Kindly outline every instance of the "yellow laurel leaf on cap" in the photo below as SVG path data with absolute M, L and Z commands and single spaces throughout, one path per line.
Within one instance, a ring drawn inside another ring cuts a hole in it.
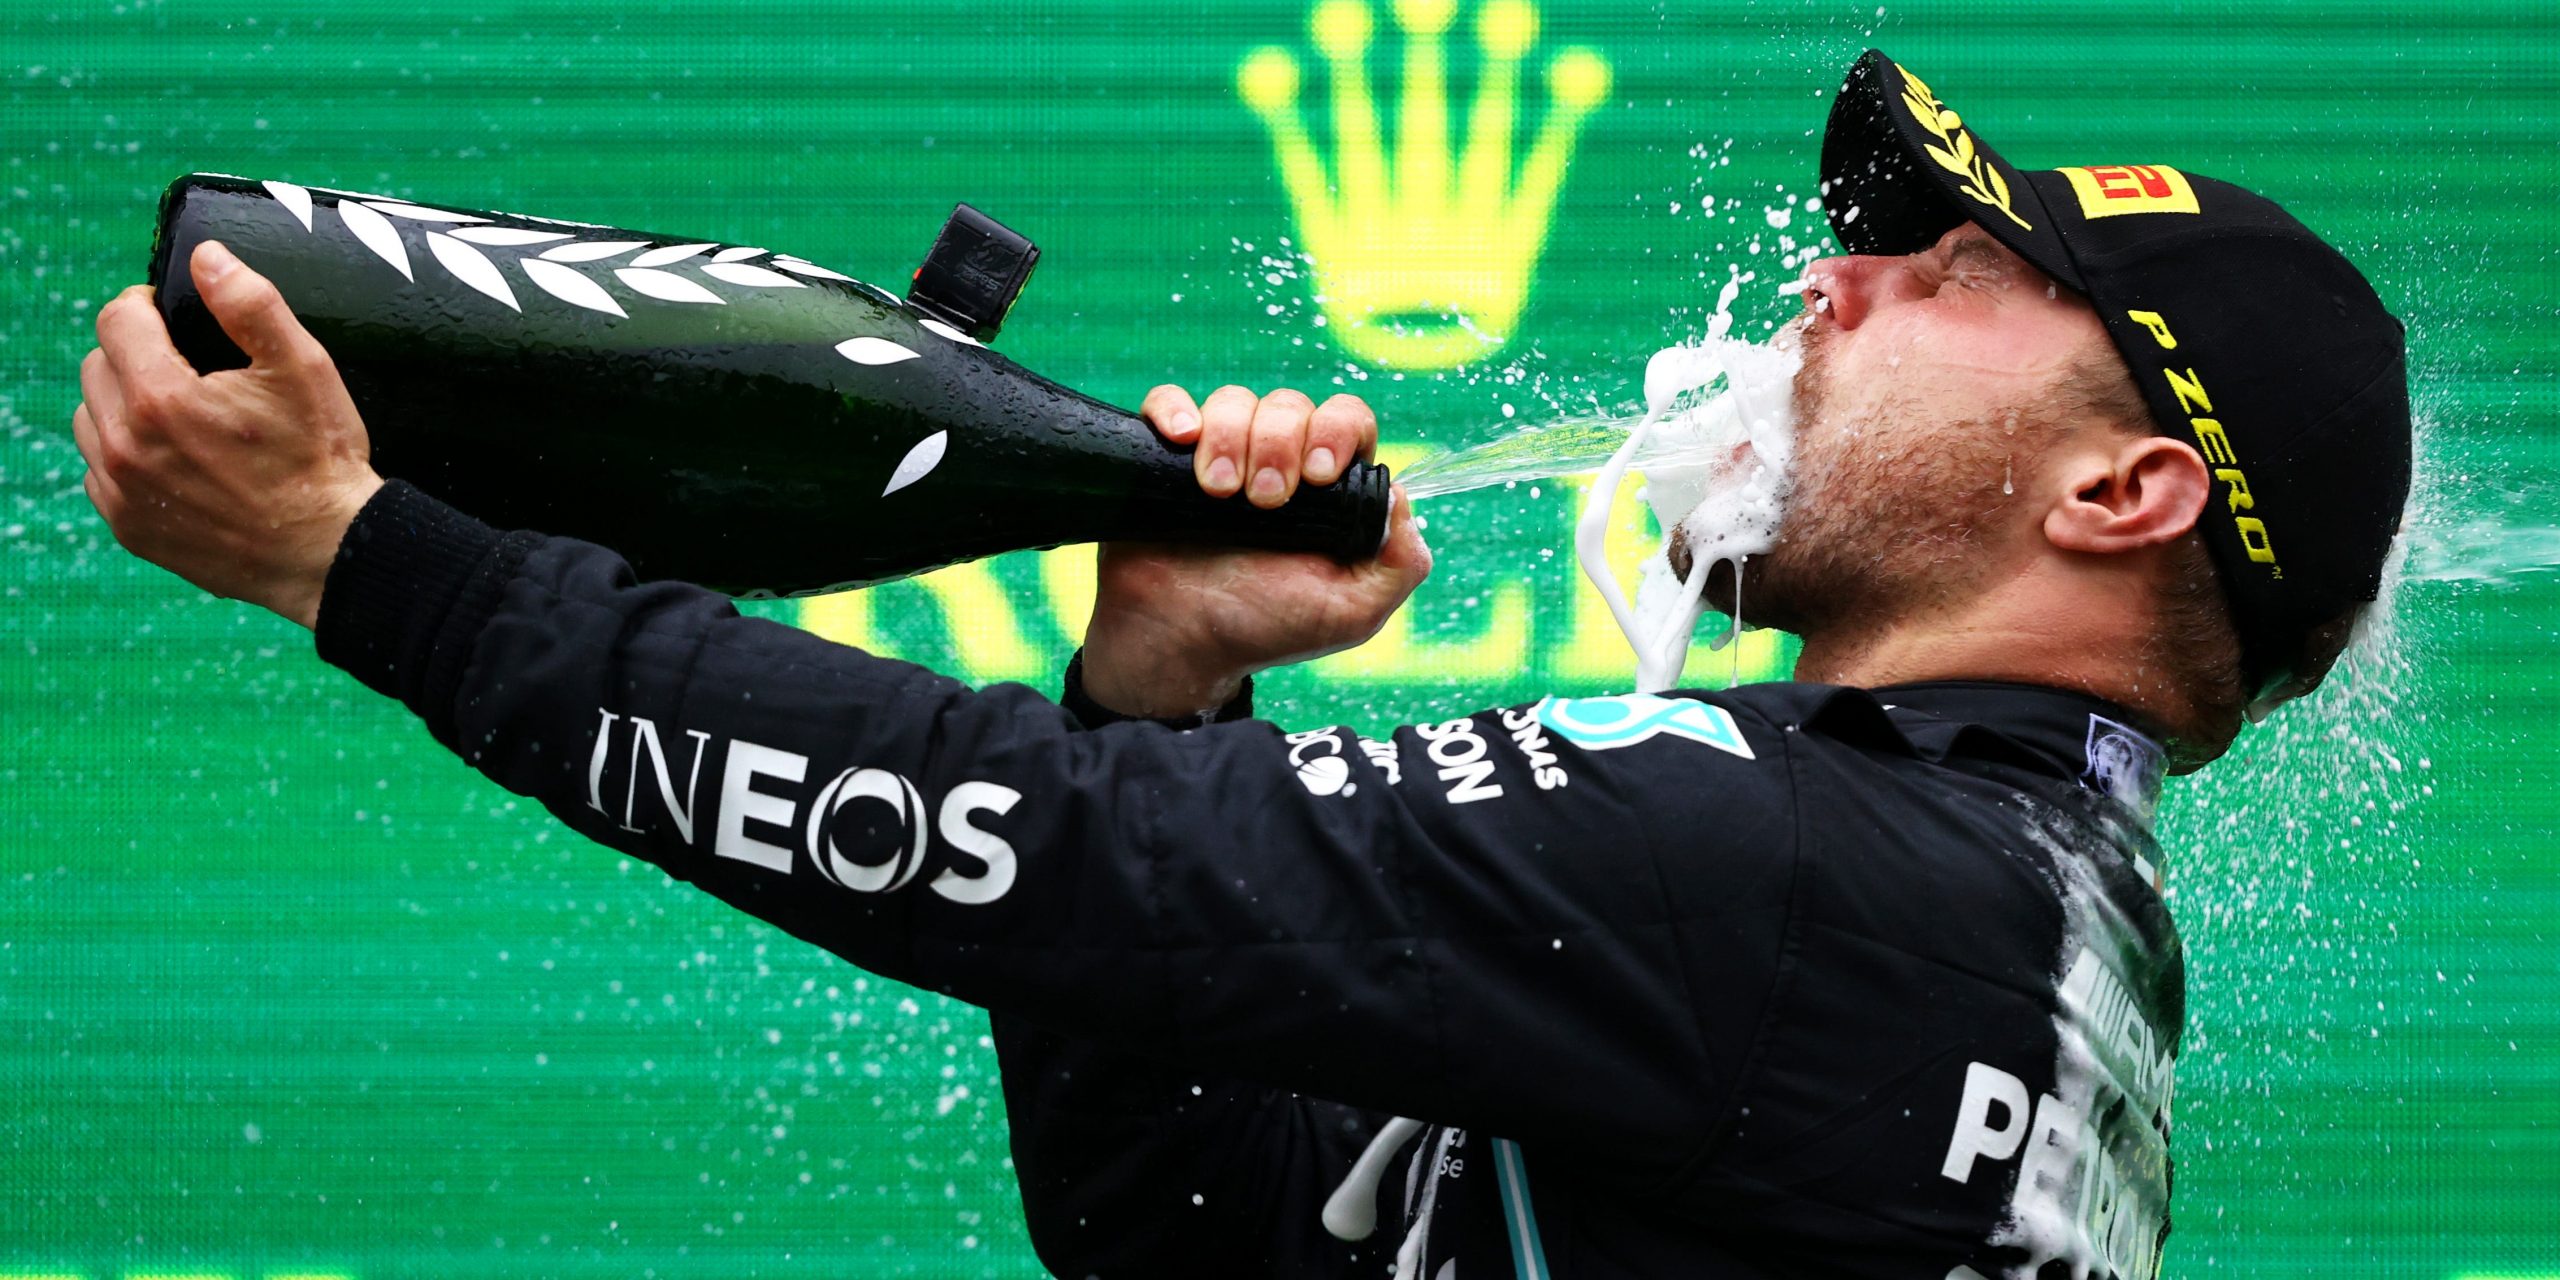
M 1940 166 L 1953 172 L 1964 173 L 1969 172 L 1967 164 L 1951 151 L 1932 145 L 1924 144 L 1923 149 Z
M 1995 194 L 1995 202 L 2007 213 L 2010 203 L 2010 190 L 2004 176 L 1985 157 L 1978 164 L 1977 179 Z

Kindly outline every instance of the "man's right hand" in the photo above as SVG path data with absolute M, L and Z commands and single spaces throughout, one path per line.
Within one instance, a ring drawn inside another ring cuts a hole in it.
M 1165 719 L 1212 709 L 1233 698 L 1245 677 L 1263 669 L 1350 648 L 1373 636 L 1428 574 L 1432 560 L 1400 489 L 1396 492 L 1387 542 L 1376 558 L 1346 565 L 1322 555 L 1137 543 L 1105 543 L 1099 550 L 1097 596 L 1083 651 L 1084 691 L 1098 703 L 1124 715 Z M 1195 444 L 1194 471 L 1205 493 L 1269 508 L 1283 505 L 1301 484 L 1330 484 L 1354 460 L 1375 452 L 1376 417 L 1358 397 L 1337 394 L 1319 407 L 1301 393 L 1281 389 L 1260 397 L 1240 386 L 1224 386 L 1199 404 L 1182 387 L 1155 387 L 1140 412 L 1170 443 Z

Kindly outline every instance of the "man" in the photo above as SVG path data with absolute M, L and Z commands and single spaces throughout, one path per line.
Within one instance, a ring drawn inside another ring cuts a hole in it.
M 212 245 L 192 263 L 206 299 L 253 365 L 198 379 L 134 292 L 106 308 L 75 421 L 93 498 L 125 545 L 205 587 L 315 626 L 321 654 L 417 710 L 441 742 L 580 830 L 863 965 L 994 1009 L 1026 1211 L 1043 1260 L 1062 1275 L 1637 1276 L 2152 1275 L 2168 1228 L 2168 1109 L 2183 978 L 2147 822 L 2160 774 L 2218 756 L 2244 712 L 2315 686 L 2376 584 L 2407 488 L 2409 436 L 2400 330 L 2352 267 L 2268 201 L 2157 165 L 2018 172 L 1916 79 L 1873 52 L 1852 68 L 1825 140 L 1826 209 L 1849 250 L 1808 273 L 1795 499 L 1776 550 L 1749 568 L 1756 616 L 1804 637 L 1799 682 L 1712 693 L 1550 700 L 1367 739 L 1249 720 L 1250 672 L 1364 639 L 1428 572 L 1428 554 L 1404 511 L 1376 562 L 1107 546 L 1095 614 L 1060 708 L 1015 685 L 982 691 L 752 619 L 682 584 L 637 585 L 607 549 L 490 528 L 368 468 L 362 427 L 329 362 L 265 282 Z M 1270 506 L 1372 447 L 1375 425 L 1358 401 L 1158 388 L 1146 409 L 1215 493 Z

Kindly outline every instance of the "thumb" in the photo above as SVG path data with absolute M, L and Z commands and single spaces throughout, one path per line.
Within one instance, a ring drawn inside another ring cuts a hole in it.
M 191 258 L 191 272 L 201 297 L 221 328 L 255 365 L 270 366 L 295 362 L 317 352 L 318 343 L 296 318 L 272 282 L 247 267 L 226 246 L 209 239 L 198 246 Z
M 1427 577 L 1433 565 L 1433 556 L 1413 515 L 1410 498 L 1400 484 L 1393 486 L 1389 533 L 1385 545 L 1372 563 L 1377 570 L 1409 590 Z

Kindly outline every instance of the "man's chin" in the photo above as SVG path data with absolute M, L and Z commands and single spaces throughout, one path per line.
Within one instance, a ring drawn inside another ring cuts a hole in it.
M 1705 609 L 1729 618 L 1738 617 L 1751 627 L 1793 630 L 1794 611 L 1769 577 L 1769 556 L 1750 557 L 1739 571 L 1731 560 L 1720 560 L 1709 566 L 1700 597 Z M 1685 579 L 1691 561 L 1686 546 L 1675 544 L 1669 551 L 1674 570 Z

